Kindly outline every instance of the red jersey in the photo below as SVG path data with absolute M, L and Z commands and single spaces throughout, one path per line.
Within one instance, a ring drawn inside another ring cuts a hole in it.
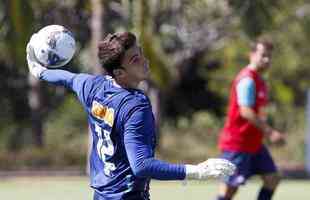
M 219 148 L 222 150 L 227 150 L 232 151 L 253 153 L 257 152 L 260 148 L 262 144 L 263 134 L 261 130 L 257 128 L 246 119 L 241 116 L 239 106 L 237 100 L 237 95 L 236 88 L 239 81 L 245 77 L 249 77 L 254 80 L 255 86 L 255 103 L 252 108 L 256 114 L 259 114 L 259 110 L 266 105 L 268 101 L 267 94 L 267 88 L 265 83 L 258 73 L 256 71 L 247 67 L 242 70 L 239 73 L 232 83 L 227 118 L 223 129 L 220 134 L 219 143 Z

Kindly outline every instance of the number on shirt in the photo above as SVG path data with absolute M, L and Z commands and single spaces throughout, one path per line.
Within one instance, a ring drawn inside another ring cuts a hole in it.
M 107 156 L 112 156 L 114 153 L 114 148 L 113 143 L 110 136 L 110 132 L 107 131 L 103 129 L 97 124 L 95 124 L 95 130 L 97 134 L 98 138 L 97 147 L 97 152 L 101 160 L 103 161 L 104 165 L 104 172 L 107 176 L 111 176 L 111 172 L 115 170 L 116 168 L 114 164 L 110 162 L 107 162 L 106 157 Z

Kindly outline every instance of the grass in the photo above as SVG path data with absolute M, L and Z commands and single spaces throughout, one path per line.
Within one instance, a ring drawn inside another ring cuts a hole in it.
M 1 199 L 20 200 L 34 200 L 32 199 L 41 200 L 83 200 L 92 199 L 92 191 L 88 185 L 88 178 L 84 177 L 23 177 L 21 178 L 1 178 L 0 185 L 0 195 Z M 217 188 L 217 182 L 213 181 L 208 181 L 204 182 L 198 181 L 192 181 L 185 184 L 181 182 L 167 182 L 153 181 L 151 187 L 151 200 L 168 199 L 188 200 L 191 199 L 215 199 Z M 310 195 L 309 184 L 310 186 L 310 180 L 284 180 L 278 190 L 274 197 L 274 200 L 290 200 L 294 199 L 303 200 L 309 199 Z M 246 186 L 242 187 L 235 199 L 238 200 L 247 200 L 256 199 L 257 190 L 259 189 L 259 181 L 255 180 L 249 182 Z

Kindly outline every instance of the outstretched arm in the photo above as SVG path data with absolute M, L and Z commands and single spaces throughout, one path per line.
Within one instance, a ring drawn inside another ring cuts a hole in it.
M 125 130 L 124 141 L 128 159 L 132 170 L 135 175 L 139 177 L 147 177 L 162 180 L 182 180 L 186 178 L 189 179 L 198 179 L 217 178 L 230 175 L 235 171 L 235 166 L 228 161 L 221 159 L 210 159 L 200 164 L 196 165 L 173 164 L 160 160 L 154 158 L 152 146 L 151 142 L 152 138 L 153 120 L 150 108 L 143 107 L 135 110 L 125 124 Z
M 32 44 L 32 40 L 35 40 L 36 34 L 35 34 L 30 38 L 32 39 L 28 42 L 26 50 L 27 54 L 27 60 L 29 71 L 32 75 L 38 79 L 40 79 L 48 82 L 55 85 L 59 85 L 64 86 L 69 89 L 73 90 L 77 95 L 82 104 L 84 105 L 87 99 L 87 96 L 92 87 L 91 84 L 92 81 L 89 81 L 95 77 L 93 75 L 85 74 L 78 74 L 69 72 L 69 71 L 53 69 L 48 69 L 40 64 L 37 60 L 34 54 L 34 50 L 31 44 Z

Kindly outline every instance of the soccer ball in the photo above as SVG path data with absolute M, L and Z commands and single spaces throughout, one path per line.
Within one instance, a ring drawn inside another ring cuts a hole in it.
M 55 68 L 63 66 L 67 64 L 72 58 L 75 52 L 76 48 L 76 43 L 72 33 L 64 27 L 60 25 L 50 25 L 45 27 L 40 30 L 35 34 L 33 36 L 31 40 L 31 44 L 34 50 L 34 54 L 38 62 L 42 65 L 49 68 Z

